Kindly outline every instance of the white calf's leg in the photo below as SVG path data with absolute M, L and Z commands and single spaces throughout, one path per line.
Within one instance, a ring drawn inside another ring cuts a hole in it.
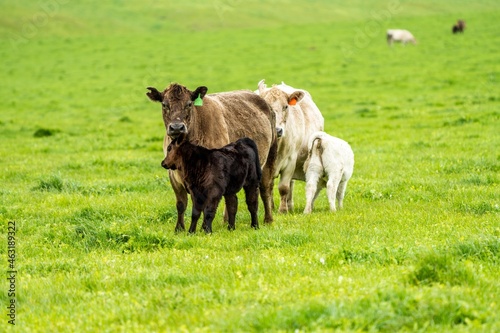
M 314 203 L 318 196 L 321 190 L 326 187 L 326 183 L 324 179 L 321 177 L 320 177 L 317 183 L 317 187 L 316 192 L 312 201 L 312 205 L 311 208 L 313 211 L 314 207 Z
M 336 195 L 339 183 L 339 178 L 336 177 L 336 175 L 329 175 L 329 178 L 327 182 L 327 195 L 331 211 L 336 211 L 336 204 L 335 206 Z
M 304 211 L 305 214 L 310 213 L 312 210 L 314 202 L 321 188 L 318 188 L 319 182 L 323 174 L 323 168 L 320 158 L 314 154 L 312 154 L 307 162 L 307 169 L 305 170 L 306 182 L 306 205 Z
M 307 174 L 306 172 L 306 205 L 304 210 L 304 214 L 306 214 L 311 213 L 314 201 L 318 193 L 317 188 L 319 177 L 318 173 L 314 172 L 309 172 L 309 170 Z
M 347 183 L 349 181 L 345 180 L 342 180 L 339 185 L 336 193 L 338 204 L 339 209 L 341 209 L 343 206 L 343 201 L 345 194 Z

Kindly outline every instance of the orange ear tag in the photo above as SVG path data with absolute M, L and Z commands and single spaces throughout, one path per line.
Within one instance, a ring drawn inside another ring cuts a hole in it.
M 287 103 L 292 106 L 296 105 L 297 101 L 297 99 L 295 98 L 293 98 Z

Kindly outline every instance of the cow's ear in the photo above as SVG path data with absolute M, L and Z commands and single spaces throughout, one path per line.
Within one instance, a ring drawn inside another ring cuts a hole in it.
M 152 87 L 147 87 L 148 90 L 151 90 L 145 94 L 153 101 L 160 102 L 164 101 L 163 100 L 163 96 L 162 95 L 156 88 Z
M 261 79 L 263 80 L 259 81 L 258 86 L 259 95 L 263 95 L 263 92 L 264 94 L 266 87 L 267 89 L 267 85 L 265 83 L 265 79 Z
M 200 86 L 193 92 L 192 92 L 191 96 L 191 100 L 194 101 L 199 97 L 201 100 L 204 97 L 208 90 L 208 88 L 204 86 Z
M 288 101 L 288 105 L 289 105 L 293 106 L 297 104 L 297 102 L 300 102 L 305 95 L 303 91 L 298 90 L 289 95 Z

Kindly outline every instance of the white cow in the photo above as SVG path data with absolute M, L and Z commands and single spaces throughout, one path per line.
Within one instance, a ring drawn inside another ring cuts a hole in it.
M 312 99 L 310 94 L 306 90 L 296 89 L 287 85 L 283 82 L 279 85 L 274 85 L 269 89 L 262 79 L 258 84 L 258 88 L 257 93 L 266 100 L 276 115 L 276 127 L 278 138 L 278 150 L 275 168 L 275 177 L 281 176 L 278 187 L 281 198 L 279 212 L 287 212 L 293 210 L 293 179 L 305 181 L 305 175 L 303 169 L 303 165 L 307 157 L 308 151 L 308 139 L 311 134 L 316 131 L 320 131 L 324 129 L 324 119 L 320 111 Z
M 414 36 L 408 31 L 407 30 L 395 29 L 389 29 L 391 30 L 387 30 L 387 41 L 388 45 L 392 45 L 394 41 L 395 42 L 400 42 L 403 44 L 410 42 L 414 44 L 416 44 L 416 40 Z
M 308 157 L 304 165 L 304 170 L 306 177 L 306 205 L 304 210 L 304 214 L 308 214 L 312 211 L 314 202 L 320 191 L 326 185 L 328 198 L 331 211 L 336 211 L 335 199 L 337 199 L 339 208 L 342 208 L 344 198 L 347 184 L 353 173 L 354 163 L 354 154 L 349 144 L 344 140 L 331 136 L 324 132 L 316 132 L 311 135 L 308 143 L 309 151 Z

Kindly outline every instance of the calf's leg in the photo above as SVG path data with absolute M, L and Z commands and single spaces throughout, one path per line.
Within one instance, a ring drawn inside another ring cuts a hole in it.
M 207 203 L 204 210 L 204 217 L 203 228 L 207 234 L 212 233 L 212 222 L 215 216 L 216 211 L 221 198 L 222 197 L 218 197 L 216 198 L 208 198 Z
M 323 180 L 321 178 L 324 171 L 321 161 L 317 155 L 313 154 L 310 158 L 305 175 L 306 181 L 306 185 L 305 189 L 306 193 L 306 203 L 304 211 L 304 215 L 305 214 L 311 213 L 313 208 L 314 202 L 321 188 L 319 182 Z
M 170 170 L 169 173 L 170 182 L 173 188 L 176 198 L 177 219 L 177 223 L 175 229 L 176 232 L 180 232 L 185 230 L 184 218 L 184 214 L 187 207 L 188 201 L 187 192 L 183 185 L 176 180 L 172 170 Z
M 340 183 L 338 187 L 337 193 L 336 195 L 338 203 L 339 208 L 340 210 L 343 206 L 343 201 L 345 194 L 346 189 L 348 181 L 343 179 Z
M 234 230 L 235 228 L 235 218 L 237 210 L 238 202 L 238 200 L 236 194 L 232 194 L 234 195 L 225 195 L 226 210 L 228 217 L 228 230 Z
M 189 233 L 195 233 L 196 231 L 197 224 L 198 220 L 200 217 L 202 209 L 202 206 L 195 204 L 194 205 L 194 200 L 192 200 L 193 202 L 192 214 L 191 219 L 191 224 L 189 229 Z
M 336 211 L 336 207 L 335 203 L 337 191 L 339 184 L 339 177 L 337 177 L 334 174 L 332 178 L 331 174 L 327 182 L 327 194 L 331 212 L 332 211 Z
M 254 185 L 244 187 L 245 194 L 247 207 L 251 215 L 251 227 L 255 229 L 259 229 L 258 216 L 258 184 L 254 184 Z
M 318 192 L 319 192 L 317 188 L 319 177 L 317 174 L 312 173 L 312 174 L 305 176 L 307 177 L 306 188 L 306 203 L 305 208 L 303 213 L 308 214 L 312 212 L 313 205 L 316 198 Z

